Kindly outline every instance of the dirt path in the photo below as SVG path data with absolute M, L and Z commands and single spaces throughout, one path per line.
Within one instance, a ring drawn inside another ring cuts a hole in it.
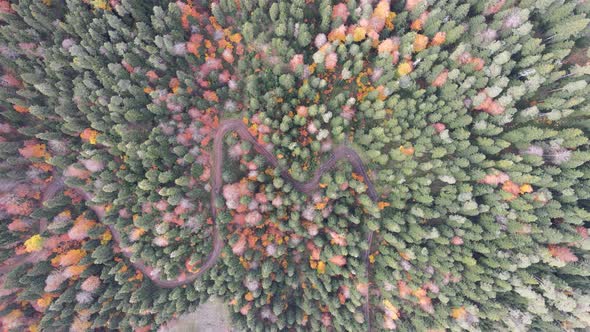
M 300 182 L 296 180 L 285 169 L 280 172 L 281 177 L 291 184 L 298 191 L 309 195 L 318 189 L 321 176 L 335 166 L 337 162 L 343 159 L 349 162 L 352 166 L 354 171 L 362 176 L 365 184 L 367 185 L 367 194 L 375 203 L 378 199 L 378 195 L 367 173 L 361 158 L 351 147 L 340 145 L 335 147 L 329 159 L 319 166 L 311 179 L 306 182 Z M 213 188 L 211 199 L 212 212 L 216 216 L 216 210 L 213 204 L 216 194 L 221 190 L 222 180 L 221 170 L 223 163 L 223 138 L 228 131 L 234 131 L 244 140 L 250 142 L 258 153 L 264 156 L 267 161 L 274 167 L 278 167 L 278 159 L 271 153 L 262 146 L 250 132 L 242 121 L 233 119 L 229 119 L 221 122 L 214 138 L 213 156 L 214 160 Z M 364 261 L 366 268 L 368 281 L 370 274 L 370 263 L 369 258 L 374 232 L 370 231 L 367 237 L 367 242 L 368 248 L 364 256 Z M 370 310 L 369 291 L 367 290 L 364 309 L 369 331 L 371 330 Z M 215 231 L 218 237 L 214 241 L 223 241 L 219 238 L 216 226 Z M 210 262 L 207 260 L 205 265 Z
M 326 172 L 333 168 L 338 161 L 345 159 L 352 165 L 355 172 L 361 174 L 368 188 L 368 195 L 375 202 L 378 196 L 359 155 L 351 148 L 341 145 L 334 148 L 332 154 L 328 160 L 318 167 L 312 178 L 306 182 L 301 182 L 297 181 L 285 170 L 281 171 L 280 176 L 293 185 L 296 190 L 306 194 L 310 194 L 318 189 L 321 176 Z M 214 155 L 214 178 L 213 185 L 214 191 L 218 191 L 222 185 L 221 174 L 222 161 L 223 155 L 222 151 L 223 143 L 223 138 L 228 131 L 235 131 L 242 139 L 251 143 L 256 151 L 264 156 L 267 161 L 274 167 L 278 167 L 278 159 L 256 140 L 251 134 L 243 122 L 239 120 L 229 119 L 221 122 L 214 138 L 213 157 Z
M 154 275 L 154 269 L 140 260 L 131 261 L 132 254 L 129 248 L 122 246 L 122 238 L 120 232 L 112 225 L 106 225 L 112 234 L 114 240 L 133 267 L 140 271 L 153 282 L 161 288 L 172 288 L 190 284 L 215 265 L 224 246 L 218 227 L 216 223 L 217 209 L 215 205 L 215 200 L 221 192 L 222 182 L 223 148 L 223 139 L 228 132 L 236 132 L 242 140 L 250 142 L 258 153 L 264 156 L 268 163 L 275 167 L 279 166 L 278 159 L 252 136 L 243 122 L 239 120 L 228 119 L 221 121 L 214 137 L 213 149 L 212 187 L 210 198 L 210 202 L 213 225 L 213 248 L 201 266 L 194 272 L 183 273 L 180 277 L 170 280 L 166 280 Z M 335 147 L 329 159 L 319 166 L 311 179 L 306 182 L 300 182 L 296 180 L 285 170 L 280 171 L 280 176 L 286 181 L 292 184 L 296 190 L 308 195 L 312 193 L 319 188 L 319 182 L 322 175 L 333 168 L 339 160 L 346 160 L 351 164 L 354 171 L 362 176 L 368 189 L 367 194 L 373 201 L 377 201 L 378 195 L 368 175 L 360 157 L 352 148 L 340 145 Z M 105 207 L 98 205 L 91 205 L 93 195 L 78 188 L 71 188 L 78 192 L 87 202 L 88 207 L 93 210 L 99 219 L 103 219 L 105 215 Z M 43 196 L 44 201 L 54 196 L 64 185 L 63 177 L 54 173 L 54 182 L 50 184 Z M 369 255 L 374 232 L 370 232 L 367 237 L 368 249 L 364 257 L 368 274 L 370 272 Z M 365 315 L 370 329 L 368 291 L 365 306 Z M 29 261 L 33 257 L 14 257 L 19 265 Z
M 221 122 L 214 137 L 213 152 L 212 187 L 210 199 L 211 212 L 213 221 L 213 249 L 197 272 L 186 274 L 185 277 L 172 280 L 165 280 L 152 276 L 153 269 L 150 268 L 141 261 L 132 262 L 132 265 L 141 271 L 160 287 L 171 288 L 189 284 L 195 280 L 209 269 L 214 266 L 224 245 L 216 223 L 217 209 L 214 202 L 221 191 L 222 183 L 223 147 L 223 139 L 228 132 L 236 132 L 242 139 L 251 143 L 256 151 L 264 156 L 267 161 L 274 167 L 278 167 L 278 159 L 256 140 L 250 133 L 244 123 L 239 120 L 229 119 Z M 354 171 L 362 175 L 368 188 L 368 195 L 373 201 L 377 201 L 377 194 L 370 180 L 359 155 L 351 148 L 344 146 L 337 146 L 328 160 L 319 166 L 310 182 L 298 182 L 285 170 L 281 171 L 280 176 L 293 185 L 296 190 L 309 195 L 318 189 L 321 176 L 335 166 L 339 160 L 345 159 L 352 164 Z M 119 232 L 111 225 L 107 225 L 112 232 L 114 240 L 120 246 L 122 238 Z M 103 219 L 105 212 L 102 206 L 90 206 L 99 218 Z M 88 201 L 92 200 L 92 195 L 80 189 L 76 190 Z M 121 247 L 124 254 L 130 259 L 131 253 Z M 369 245 L 372 238 L 372 232 L 368 237 Z M 56 181 L 64 182 L 58 177 Z

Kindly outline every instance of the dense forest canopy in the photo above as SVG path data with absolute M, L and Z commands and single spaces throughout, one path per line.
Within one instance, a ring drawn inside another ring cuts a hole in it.
M 590 327 L 590 193 L 589 42 L 590 2 L 569 0 L 277 0 L 182 0 L 0 0 L 0 330 L 5 331 L 155 331 L 215 295 L 228 302 L 236 330 L 275 331 L 344 330 L 457 331 L 461 330 L 572 331 Z

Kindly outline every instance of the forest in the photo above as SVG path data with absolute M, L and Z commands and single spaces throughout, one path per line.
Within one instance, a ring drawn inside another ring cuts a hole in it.
M 590 328 L 590 109 L 590 1 L 578 0 L 0 0 L 0 331 L 158 331 L 214 296 L 227 303 L 235 331 L 582 331 Z

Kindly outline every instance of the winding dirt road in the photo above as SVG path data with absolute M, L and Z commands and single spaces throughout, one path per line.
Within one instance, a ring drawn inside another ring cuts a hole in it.
M 210 198 L 210 202 L 213 225 L 213 248 L 197 271 L 185 273 L 180 277 L 170 280 L 162 279 L 153 273 L 154 269 L 141 260 L 131 261 L 132 254 L 130 250 L 122 245 L 123 240 L 119 231 L 112 225 L 106 225 L 112 234 L 114 240 L 133 267 L 139 270 L 155 284 L 163 288 L 172 288 L 190 284 L 215 265 L 224 246 L 224 242 L 220 234 L 216 223 L 217 209 L 215 205 L 216 199 L 221 192 L 222 182 L 223 148 L 223 139 L 228 132 L 236 132 L 242 140 L 250 142 L 256 151 L 265 157 L 268 163 L 275 167 L 279 166 L 278 159 L 255 139 L 241 120 L 228 119 L 220 122 L 214 137 L 213 150 L 212 186 Z M 333 168 L 339 160 L 346 160 L 352 165 L 354 172 L 362 176 L 367 187 L 367 194 L 373 201 L 377 201 L 378 195 L 368 175 L 360 157 L 352 148 L 340 145 L 335 147 L 327 161 L 319 166 L 311 179 L 306 182 L 300 182 L 296 180 L 285 170 L 280 171 L 280 176 L 286 181 L 292 184 L 296 190 L 309 195 L 319 188 L 319 182 L 322 175 Z M 106 216 L 104 206 L 91 204 L 93 195 L 79 188 L 72 188 L 85 199 L 89 208 L 93 210 L 100 221 Z M 64 187 L 63 177 L 54 173 L 54 179 L 43 196 L 43 201 L 50 199 Z M 374 233 L 370 232 L 367 237 L 368 249 L 364 257 L 368 274 L 370 266 L 368 258 Z M 369 302 L 368 293 L 365 305 L 365 313 L 370 329 Z M 34 257 L 14 257 L 21 264 L 30 261 Z
M 339 160 L 345 159 L 352 165 L 354 172 L 358 173 L 363 177 L 368 189 L 368 195 L 373 201 L 377 200 L 378 196 L 359 155 L 351 148 L 341 145 L 335 147 L 329 159 L 319 166 L 311 180 L 304 182 L 300 182 L 296 180 L 289 174 L 287 170 L 282 170 L 280 174 L 287 182 L 291 183 L 296 190 L 306 194 L 310 194 L 318 189 L 320 179 L 323 174 L 333 168 Z M 235 131 L 242 139 L 251 143 L 256 151 L 264 156 L 269 163 L 274 167 L 278 167 L 278 159 L 255 139 L 241 120 L 229 119 L 221 122 L 214 138 L 213 157 L 214 155 L 214 174 L 213 185 L 214 191 L 218 191 L 221 187 L 222 183 L 221 176 L 223 138 L 228 131 Z
M 213 150 L 212 188 L 210 198 L 211 213 L 213 221 L 213 248 L 197 272 L 187 274 L 182 278 L 167 280 L 152 276 L 153 269 L 147 266 L 143 261 L 137 260 L 130 263 L 136 268 L 140 270 L 157 285 L 164 288 L 172 288 L 188 284 L 195 280 L 209 269 L 214 266 L 222 251 L 224 243 L 216 223 L 217 209 L 214 202 L 221 192 L 222 182 L 223 148 L 223 139 L 228 132 L 236 132 L 242 140 L 250 142 L 258 153 L 262 154 L 273 167 L 278 167 L 278 159 L 255 139 L 242 121 L 231 119 L 221 121 L 214 137 Z M 319 182 L 322 175 L 334 167 L 338 161 L 344 159 L 350 162 L 355 172 L 361 174 L 368 188 L 368 195 L 375 202 L 378 196 L 359 155 L 351 148 L 344 146 L 337 146 L 328 160 L 318 167 L 310 182 L 298 182 L 285 169 L 279 174 L 297 190 L 309 195 L 319 188 Z M 122 238 L 119 232 L 112 225 L 108 225 L 115 241 L 121 248 L 123 253 L 130 259 L 131 253 L 121 246 Z M 105 217 L 104 207 L 99 206 L 89 206 L 97 215 L 101 219 Z M 92 195 L 76 187 L 77 192 L 88 202 L 92 201 Z M 371 232 L 368 237 L 368 243 L 370 247 L 373 233 Z M 63 184 L 62 180 L 55 180 Z
M 367 173 L 361 158 L 352 148 L 342 145 L 335 147 L 327 161 L 319 166 L 311 179 L 306 182 L 300 182 L 296 180 L 289 174 L 287 170 L 283 170 L 279 173 L 283 179 L 292 184 L 295 189 L 305 194 L 310 194 L 318 189 L 321 176 L 335 166 L 337 162 L 343 159 L 347 161 L 352 165 L 354 172 L 360 174 L 363 178 L 364 182 L 367 186 L 367 193 L 371 200 L 375 202 L 378 200 L 378 195 Z M 214 205 L 215 196 L 219 193 L 222 183 L 221 170 L 223 162 L 223 138 L 228 131 L 235 131 L 240 137 L 240 138 L 251 143 L 256 151 L 265 157 L 268 162 L 274 167 L 278 167 L 278 159 L 270 152 L 262 146 L 250 132 L 242 121 L 234 119 L 228 119 L 221 122 L 214 138 L 213 156 L 214 160 L 213 188 L 211 192 L 211 200 L 212 214 L 216 217 L 216 209 Z M 366 268 L 367 278 L 369 281 L 370 269 L 370 262 L 369 258 L 374 232 L 370 231 L 367 237 L 367 242 L 368 248 L 364 256 L 364 260 Z M 215 230 L 214 248 L 213 252 L 216 256 L 210 255 L 204 265 L 210 268 L 213 264 L 210 259 L 216 260 L 219 254 L 215 250 L 222 240 L 219 236 L 216 224 L 214 224 Z M 367 320 L 368 330 L 371 330 L 369 291 L 367 291 L 364 308 L 364 313 Z M 218 247 L 222 247 L 221 242 Z

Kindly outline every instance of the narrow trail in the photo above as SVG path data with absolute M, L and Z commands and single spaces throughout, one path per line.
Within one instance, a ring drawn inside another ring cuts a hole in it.
M 280 175 L 283 179 L 292 184 L 294 188 L 298 191 L 308 195 L 318 189 L 321 176 L 326 172 L 332 169 L 338 161 L 344 159 L 352 165 L 354 171 L 362 176 L 365 184 L 367 185 L 367 193 L 371 200 L 375 202 L 378 200 L 378 195 L 367 173 L 361 158 L 351 147 L 340 145 L 334 148 L 330 157 L 324 163 L 319 166 L 311 179 L 306 182 L 300 182 L 296 180 L 289 174 L 287 170 L 281 170 Z M 212 211 L 216 210 L 213 204 L 215 192 L 219 192 L 222 182 L 221 173 L 223 154 L 222 150 L 223 146 L 223 138 L 228 131 L 234 131 L 244 140 L 250 142 L 258 153 L 264 156 L 267 161 L 274 167 L 278 167 L 278 159 L 256 140 L 242 121 L 234 119 L 228 119 L 221 122 L 214 138 L 213 156 L 214 163 L 213 187 L 211 200 Z M 368 282 L 370 274 L 370 262 L 369 258 L 374 232 L 370 231 L 366 239 L 368 247 L 364 257 Z M 370 287 L 368 287 L 364 308 L 364 313 L 367 320 L 368 330 L 371 330 L 369 291 Z M 209 263 L 208 259 L 205 264 Z
M 201 266 L 194 272 L 183 273 L 180 277 L 170 280 L 166 280 L 154 275 L 154 269 L 141 260 L 132 260 L 132 254 L 130 250 L 122 245 L 123 240 L 120 232 L 112 225 L 106 225 L 112 234 L 114 241 L 133 267 L 140 271 L 156 285 L 163 288 L 173 288 L 189 284 L 193 282 L 215 265 L 220 256 L 224 243 L 216 223 L 217 211 L 215 204 L 216 199 L 221 192 L 222 184 L 223 146 L 223 139 L 228 132 L 235 132 L 243 140 L 251 143 L 256 152 L 264 156 L 268 163 L 275 167 L 279 166 L 278 159 L 256 140 L 242 121 L 233 119 L 227 119 L 220 122 L 214 137 L 213 150 L 213 166 L 212 170 L 210 203 L 213 226 L 212 236 L 213 242 L 213 248 Z M 318 167 L 312 178 L 306 182 L 297 181 L 285 170 L 280 171 L 280 176 L 286 181 L 293 185 L 296 190 L 307 195 L 311 194 L 318 189 L 321 176 L 335 166 L 338 161 L 345 160 L 352 165 L 354 172 L 362 176 L 367 187 L 367 193 L 371 200 L 377 202 L 378 196 L 373 184 L 370 179 L 360 157 L 352 148 L 341 145 L 334 148 L 330 157 Z M 71 188 L 85 199 L 89 208 L 94 211 L 101 222 L 105 216 L 105 207 L 100 205 L 92 205 L 93 195 L 79 188 Z M 63 176 L 54 173 L 54 179 L 43 195 L 43 201 L 50 199 L 64 187 Z M 372 230 L 367 237 L 368 249 L 364 256 L 368 280 L 370 266 L 369 257 L 373 236 Z M 369 295 L 368 290 L 364 309 L 368 324 L 368 329 L 371 331 Z M 18 265 L 34 261 L 34 257 L 30 255 L 23 255 L 14 259 Z M 5 270 L 14 266 L 8 266 L 0 269 L 0 274 Z
M 338 161 L 345 159 L 352 165 L 354 172 L 359 173 L 363 178 L 368 190 L 368 196 L 374 201 L 378 200 L 378 195 L 367 173 L 360 156 L 350 147 L 340 145 L 335 147 L 327 161 L 320 165 L 310 180 L 306 182 L 300 182 L 296 180 L 289 174 L 287 170 L 282 170 L 279 175 L 294 186 L 296 190 L 305 194 L 310 194 L 318 189 L 321 176 L 326 172 L 332 169 Z M 214 140 L 213 154 L 214 158 L 214 178 L 213 185 L 214 191 L 219 190 L 222 184 L 221 175 L 222 160 L 223 156 L 222 152 L 223 138 L 228 131 L 234 131 L 244 140 L 250 142 L 258 153 L 262 154 L 273 167 L 278 167 L 279 163 L 277 158 L 255 139 L 242 121 L 234 119 L 229 119 L 221 122 L 217 130 Z

